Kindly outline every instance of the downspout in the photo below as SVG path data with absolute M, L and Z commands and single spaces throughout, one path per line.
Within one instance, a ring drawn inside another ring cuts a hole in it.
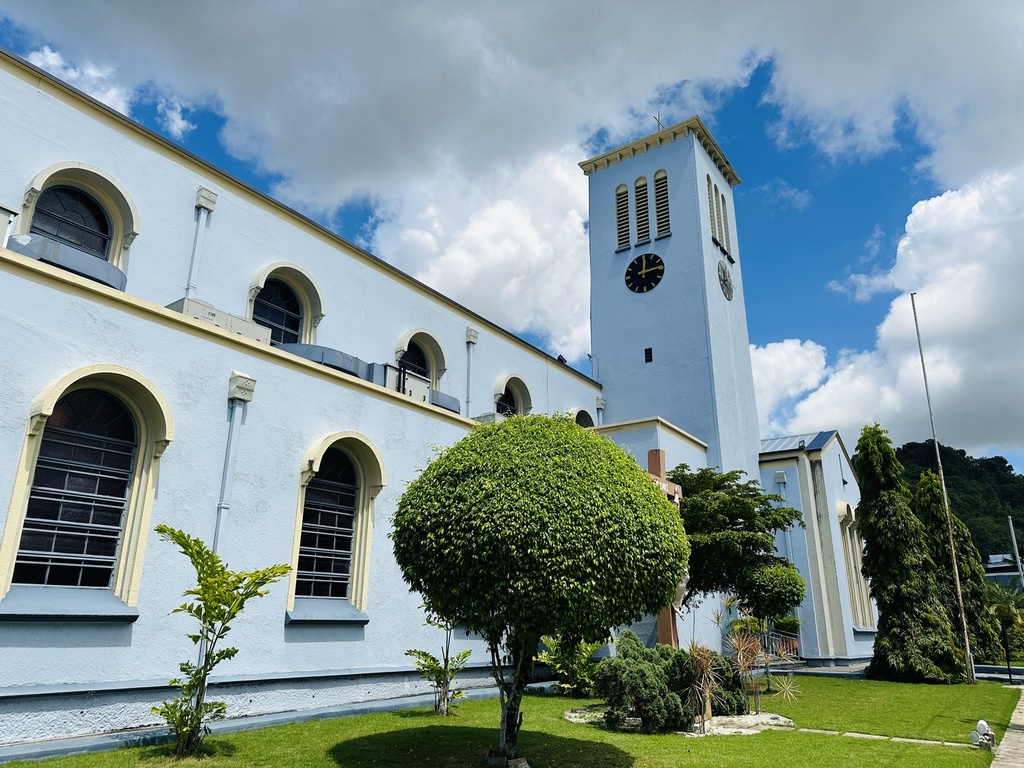
M 236 433 L 245 414 L 246 404 L 252 400 L 256 382 L 254 378 L 233 370 L 229 383 L 228 401 L 229 413 L 229 428 L 223 466 L 219 498 L 216 510 L 215 526 L 212 550 L 216 555 L 218 548 L 222 519 L 230 509 L 233 473 L 236 451 Z
M 604 413 L 606 405 L 606 400 L 602 397 L 598 396 L 596 399 L 597 425 L 601 427 L 604 423 Z
M 7 220 L 0 242 L 0 248 L 6 249 L 12 231 L 15 219 L 18 215 L 18 212 L 0 204 L 0 216 L 5 216 Z
M 474 348 L 478 340 L 478 331 L 471 328 L 467 327 L 466 332 L 467 368 L 466 401 L 466 416 L 472 418 L 471 404 L 472 388 L 472 368 Z
M 195 298 L 199 268 L 202 252 L 204 235 L 208 225 L 209 216 L 213 212 L 218 195 L 205 187 L 200 187 L 197 192 L 195 206 L 196 212 L 196 225 L 187 282 L 185 289 L 185 298 Z

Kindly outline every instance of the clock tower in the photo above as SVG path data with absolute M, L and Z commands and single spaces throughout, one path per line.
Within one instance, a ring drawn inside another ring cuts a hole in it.
M 592 355 L 594 376 L 603 385 L 604 424 L 659 417 L 708 444 L 707 464 L 725 470 L 742 469 L 752 478 L 758 477 L 759 438 L 732 191 L 740 179 L 699 117 L 694 117 L 579 164 L 589 179 Z

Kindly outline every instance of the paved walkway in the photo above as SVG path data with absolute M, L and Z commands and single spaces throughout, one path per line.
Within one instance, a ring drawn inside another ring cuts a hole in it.
M 1022 696 L 1011 716 L 1010 723 L 1001 741 L 998 745 L 995 754 L 995 759 L 989 768 L 1024 768 L 1024 689 L 1019 686 L 1013 686 L 1021 690 Z

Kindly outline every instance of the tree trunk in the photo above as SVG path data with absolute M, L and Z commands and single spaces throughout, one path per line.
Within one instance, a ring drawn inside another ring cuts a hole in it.
M 525 633 L 525 635 L 513 634 L 507 636 L 505 644 L 512 659 L 513 672 L 511 681 L 506 681 L 499 667 L 494 670 L 496 679 L 499 683 L 501 710 L 499 749 L 501 753 L 510 759 L 516 756 L 519 732 L 522 724 L 521 704 L 528 678 L 530 665 L 540 642 L 540 633 Z M 492 664 L 496 664 L 500 658 L 492 652 Z
M 1011 670 L 1010 655 L 1011 655 L 1008 637 L 1008 631 L 1005 627 L 1002 632 L 1002 637 L 1006 664 L 1009 682 L 1010 685 L 1013 685 L 1012 673 Z

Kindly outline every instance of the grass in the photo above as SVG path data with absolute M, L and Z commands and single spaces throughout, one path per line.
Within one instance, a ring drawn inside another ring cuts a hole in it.
M 402 768 L 415 767 L 476 768 L 497 739 L 498 707 L 496 700 L 462 702 L 450 718 L 438 718 L 429 710 L 414 710 L 289 725 L 207 738 L 207 754 L 201 759 L 174 760 L 168 746 L 134 748 L 16 765 L 49 768 L 187 768 L 254 768 L 286 766 L 304 768 Z M 850 764 L 940 768 L 989 766 L 991 754 L 971 749 L 913 744 L 790 731 L 768 731 L 752 736 L 689 738 L 675 734 L 651 736 L 612 732 L 598 726 L 569 723 L 561 716 L 567 708 L 593 703 L 538 696 L 524 700 L 525 717 L 519 752 L 535 768 L 674 768 L 678 766 L 757 766 L 781 764 L 791 767 Z M 802 676 L 796 680 L 801 691 L 796 704 L 765 696 L 764 709 L 792 716 L 799 728 L 819 728 L 963 742 L 977 718 L 984 716 L 1002 736 L 1019 691 L 985 683 L 974 686 L 936 687 L 901 685 Z
M 791 718 L 800 727 L 952 742 L 967 742 L 969 733 L 979 719 L 986 719 L 1001 740 L 1020 695 L 1019 689 L 1006 688 L 997 683 L 981 682 L 974 686 L 961 685 L 951 686 L 901 684 L 806 675 L 794 677 L 794 681 L 800 692 L 796 702 L 785 702 L 778 698 L 770 698 L 764 708 Z

